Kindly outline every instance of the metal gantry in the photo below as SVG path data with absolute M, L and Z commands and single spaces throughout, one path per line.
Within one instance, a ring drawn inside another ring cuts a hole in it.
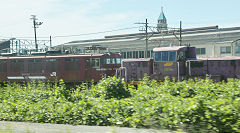
M 10 41 L 10 45 L 8 49 L 4 49 L 4 52 L 7 53 L 15 53 L 19 55 L 26 55 L 31 54 L 31 53 L 36 51 L 35 46 L 35 40 L 20 39 L 12 38 L 8 40 L 2 40 L 5 41 Z M 38 51 L 41 52 L 47 51 L 50 50 L 50 40 L 37 40 L 38 47 Z

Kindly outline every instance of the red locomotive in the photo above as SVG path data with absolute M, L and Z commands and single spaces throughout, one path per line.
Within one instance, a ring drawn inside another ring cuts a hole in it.
M 141 80 L 146 73 L 152 79 L 160 80 L 164 80 L 165 76 L 179 80 L 197 77 L 204 77 L 208 74 L 214 79 L 218 81 L 225 80 L 228 78 L 240 78 L 240 57 L 226 57 L 210 58 L 206 58 L 196 59 L 196 51 L 195 47 L 183 46 L 176 46 L 174 47 L 159 47 L 153 49 L 154 54 L 154 58 L 142 59 L 126 59 L 122 61 L 122 67 L 118 73 L 128 81 L 136 81 Z
M 104 76 L 114 76 L 116 68 L 119 68 L 121 63 L 121 56 L 116 53 L 106 53 L 104 54 L 95 54 L 73 55 L 59 55 L 51 56 L 47 55 L 41 56 L 30 56 L 8 57 L 0 57 L 0 81 L 15 81 L 20 82 L 18 81 L 39 80 L 48 80 L 52 81 L 58 79 L 62 79 L 66 82 L 76 82 L 89 81 L 93 80 L 96 81 L 100 80 Z

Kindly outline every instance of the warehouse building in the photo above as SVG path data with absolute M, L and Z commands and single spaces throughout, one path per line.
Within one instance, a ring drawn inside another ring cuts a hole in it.
M 120 52 L 124 58 L 137 58 L 152 57 L 152 49 L 156 47 L 174 46 L 183 45 L 189 45 L 197 47 L 197 57 L 211 57 L 234 56 L 240 56 L 240 27 L 220 28 L 217 26 L 200 27 L 196 28 L 182 29 L 169 29 L 167 26 L 167 20 L 162 10 L 157 22 L 156 30 L 147 33 L 137 33 L 116 35 L 106 36 L 102 39 L 85 40 L 69 42 L 55 47 L 62 50 L 72 52 L 78 54 L 84 53 L 105 52 Z

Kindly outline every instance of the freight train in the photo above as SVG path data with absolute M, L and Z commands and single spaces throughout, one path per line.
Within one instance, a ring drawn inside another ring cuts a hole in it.
M 53 81 L 57 80 L 62 79 L 66 82 L 82 82 L 94 80 L 95 82 L 99 81 L 102 77 L 111 76 L 115 75 L 115 70 L 121 66 L 121 55 L 116 53 L 106 53 L 102 54 L 94 54 L 72 55 L 66 54 L 54 55 L 26 56 L 4 57 L 0 57 L 0 82 L 8 81 L 19 82 L 33 80 L 46 80 Z
M 189 46 L 175 46 L 173 47 L 158 47 L 153 49 L 153 58 L 137 59 L 124 59 L 122 62 L 121 68 L 116 71 L 117 75 L 123 78 L 127 81 L 137 81 L 142 79 L 146 75 L 150 76 L 151 79 L 155 79 L 162 82 L 167 75 L 171 79 L 173 78 L 177 80 L 182 80 L 190 78 L 200 77 L 204 77 L 209 74 L 214 80 L 218 81 L 225 80 L 228 78 L 240 78 L 240 57 L 224 57 L 206 58 L 202 58 L 196 59 L 196 48 Z

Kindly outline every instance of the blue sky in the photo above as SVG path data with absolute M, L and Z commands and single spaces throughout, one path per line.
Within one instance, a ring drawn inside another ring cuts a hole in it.
M 37 30 L 37 35 L 40 39 L 48 39 L 49 35 L 53 36 L 53 44 L 56 45 L 68 42 L 70 41 L 102 38 L 107 35 L 134 33 L 139 32 L 137 28 L 129 30 L 125 30 L 93 35 L 84 35 L 72 37 L 54 37 L 57 36 L 78 35 L 88 33 L 92 33 L 139 26 L 133 23 L 144 22 L 146 18 L 147 18 L 151 26 L 155 26 L 162 7 L 164 8 L 164 13 L 167 18 L 169 27 L 175 28 L 179 28 L 179 22 L 181 19 L 183 28 L 210 26 L 229 27 L 240 26 L 240 10 L 239 6 L 240 4 L 239 0 L 162 0 L 20 0 L 5 0 L 0 3 L 1 18 L 0 25 L 0 39 L 5 39 L 13 37 L 20 38 L 33 39 L 33 33 L 32 22 L 29 17 L 34 14 L 43 24 Z M 41 38 L 39 37 L 47 37 L 45 38 Z

